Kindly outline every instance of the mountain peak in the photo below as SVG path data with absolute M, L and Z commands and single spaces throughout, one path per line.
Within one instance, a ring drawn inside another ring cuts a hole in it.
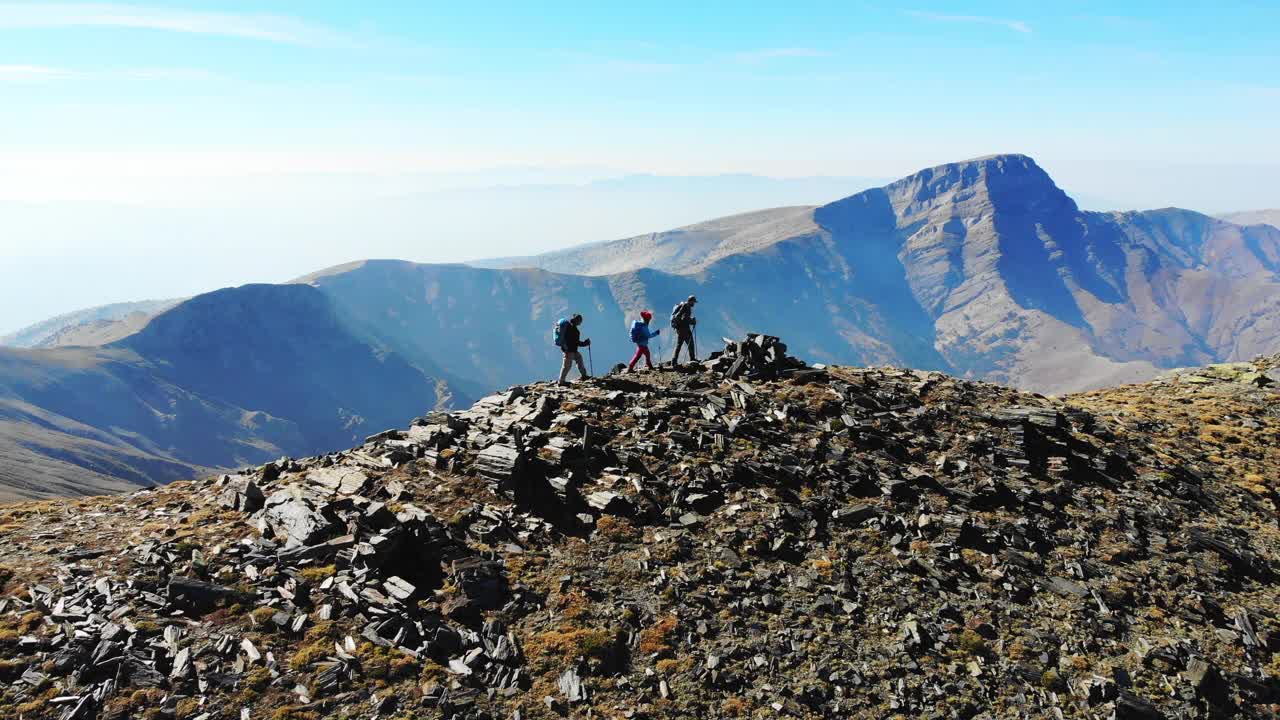
M 970 212 L 980 213 L 991 210 L 1021 215 L 1031 212 L 1077 212 L 1078 208 L 1075 203 L 1030 156 L 1019 154 L 995 154 L 924 169 L 882 188 L 901 217 L 910 217 L 930 212 L 942 205 L 968 207 Z
M 993 182 L 1000 178 L 1009 178 L 1021 183 L 1045 184 L 1056 187 L 1048 174 L 1029 156 L 1021 154 L 994 154 L 940 165 L 918 171 L 886 186 L 886 190 L 896 187 L 924 182 L 928 183 L 940 180 L 980 180 L 986 182 Z
M 1035 166 L 1036 164 L 1033 158 L 1023 153 L 995 153 L 955 162 L 951 164 L 985 163 L 989 162 L 1000 163 L 1012 163 Z

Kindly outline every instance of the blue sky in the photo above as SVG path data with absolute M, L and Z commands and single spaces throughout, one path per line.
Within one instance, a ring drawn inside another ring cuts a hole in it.
M 1280 8 L 1178 3 L 1073 3 L 1056 9 L 1004 3 L 920 5 L 917 10 L 872 3 L 780 4 L 771 10 L 742 3 L 420 3 L 203 3 L 124 5 L 0 2 L 0 77 L 8 109 L 0 121 L 4 148 L 287 151 L 317 154 L 414 152 L 435 169 L 514 164 L 591 164 L 664 172 L 736 171 L 779 174 L 847 174 L 860 169 L 889 174 L 1015 143 L 1058 154 L 1078 142 L 1147 159 L 1246 162 L 1279 150 L 1254 146 L 1275 124 L 1269 112 L 1280 106 L 1276 34 Z
M 362 257 L 370 246 L 413 260 L 440 261 L 535 251 L 579 241 L 639 233 L 698 218 L 698 206 L 617 210 L 599 198 L 563 229 L 550 217 L 517 233 L 490 224 L 499 195 L 468 194 L 473 221 L 438 227 L 427 217 L 375 219 L 379 201 L 463 187 L 583 182 L 636 173 L 672 176 L 747 173 L 778 178 L 888 178 L 927 166 L 994 152 L 1028 152 L 1085 205 L 1104 207 L 1188 206 L 1213 211 L 1280 205 L 1273 182 L 1280 164 L 1276 117 L 1280 108 L 1280 4 L 1131 2 L 1023 3 L 719 3 L 152 2 L 143 4 L 0 2 L 0 253 L 0 285 L 34 300 L 0 312 L 0 332 L 54 311 L 144 295 L 183 294 L 243 280 L 282 280 L 328 262 Z M 134 268 L 123 283 L 85 281 L 110 261 Z M 270 263 L 214 257 L 243 247 L 259 251 Z M 31 279 L 37 268 L 64 267 L 65 281 Z M 707 214 L 737 207 L 723 198 L 705 203 Z

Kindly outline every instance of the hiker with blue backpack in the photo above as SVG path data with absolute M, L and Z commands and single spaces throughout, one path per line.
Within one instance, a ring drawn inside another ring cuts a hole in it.
M 634 372 L 638 361 L 643 357 L 646 363 L 646 369 L 653 369 L 650 352 L 648 345 L 650 339 L 656 337 L 660 334 L 660 330 L 650 330 L 649 325 L 653 316 L 650 311 L 645 310 L 640 313 L 640 318 L 632 324 L 630 332 L 631 341 L 637 345 L 636 352 L 628 366 L 628 372 Z
M 559 385 L 567 385 L 567 375 L 575 361 L 583 379 L 590 377 L 584 364 L 582 355 L 578 349 L 582 347 L 590 347 L 590 339 L 581 339 L 580 326 L 584 320 L 581 314 L 574 314 L 571 319 L 561 318 L 557 323 L 554 330 L 554 342 L 563 352 L 563 360 L 558 382 Z

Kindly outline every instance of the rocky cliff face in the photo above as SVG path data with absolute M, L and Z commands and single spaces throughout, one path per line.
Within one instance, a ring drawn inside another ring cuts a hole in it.
M 0 635 L 3 713 L 35 719 L 159 717 L 258 717 L 825 717 L 1268 717 L 1280 697 L 1280 529 L 1277 525 L 1280 358 L 1184 373 L 1144 385 L 1056 400 L 924 371 L 804 366 L 774 338 L 752 337 L 699 368 L 603 378 L 568 388 L 539 384 L 511 387 L 460 413 L 433 413 L 345 452 L 255 467 L 230 475 L 118 497 L 0 507 Z
M 1131 213 L 1082 213 L 1036 164 L 1024 156 L 998 156 L 927 170 L 886 187 L 819 209 L 814 215 L 834 237 L 862 243 L 870 205 L 881 204 L 881 227 L 891 226 L 886 244 L 895 246 L 915 298 L 934 323 L 937 350 L 960 372 L 1029 388 L 1057 390 L 1098 385 L 1151 374 L 1154 368 L 1245 358 L 1275 349 L 1280 290 L 1275 259 L 1280 251 L 1280 234 L 1263 227 L 1243 228 L 1193 212 L 1174 209 Z M 860 210 L 853 220 L 840 221 L 855 205 Z

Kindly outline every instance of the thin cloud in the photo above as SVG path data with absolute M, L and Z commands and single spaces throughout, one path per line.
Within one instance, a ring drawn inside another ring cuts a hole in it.
M 1126 30 L 1151 30 L 1160 27 L 1160 23 L 1152 19 L 1115 15 L 1080 15 L 1073 18 L 1078 21 L 1083 21 L 1103 24 L 1115 28 Z
M 566 50 L 558 50 L 549 53 L 549 56 L 564 60 L 572 67 L 597 71 L 609 71 L 623 74 L 640 75 L 670 73 L 688 66 L 682 63 L 667 61 L 655 61 L 625 57 L 614 57 L 585 52 Z
M 938 22 L 980 24 L 998 26 L 1021 33 L 1033 33 L 1031 26 L 1023 21 L 986 16 L 970 15 L 959 15 L 922 11 L 906 11 L 911 15 L 918 18 Z
M 699 59 L 674 60 L 641 60 L 621 58 L 604 58 L 598 55 L 579 53 L 556 53 L 580 64 L 588 65 L 594 69 L 612 70 L 619 73 L 636 74 L 652 74 L 677 72 L 677 70 L 726 68 L 733 64 L 748 65 L 767 63 L 772 60 L 792 58 L 829 58 L 831 53 L 811 47 L 766 47 L 758 50 L 743 50 L 738 53 L 705 56 Z M 659 45 L 654 45 L 654 49 L 662 49 Z
M 762 62 L 775 59 L 792 58 L 817 58 L 830 56 L 829 52 L 813 48 L 797 47 L 788 47 L 786 48 L 768 48 L 737 53 L 733 56 L 737 61 L 750 63 L 757 62 Z
M 226 77 L 211 71 L 195 68 L 161 68 L 137 68 L 101 73 L 101 75 L 108 75 L 128 79 L 153 80 L 203 81 L 221 79 Z
M 45 66 L 23 65 L 0 65 L 0 82 L 18 82 L 22 83 L 41 82 L 70 79 L 76 77 L 75 73 L 65 69 Z
M 601 64 L 604 68 L 621 72 L 635 74 L 647 74 L 666 73 L 678 70 L 683 66 L 676 63 L 621 60 L 606 60 Z
M 1255 98 L 1276 99 L 1280 99 L 1280 86 L 1254 85 L 1236 85 L 1231 88 L 1236 91 Z
M 310 46 L 350 45 L 349 39 L 335 31 L 286 16 L 257 13 L 234 13 L 158 8 L 136 5 L 93 3 L 52 3 L 0 2 L 0 28 L 26 28 L 106 27 L 155 30 L 195 34 L 214 35 Z
M 114 70 L 88 71 L 59 67 L 28 65 L 0 65 L 0 83 L 40 83 L 82 80 L 122 79 L 129 80 L 164 80 L 197 81 L 216 79 L 221 76 L 207 70 L 188 68 L 130 68 Z

